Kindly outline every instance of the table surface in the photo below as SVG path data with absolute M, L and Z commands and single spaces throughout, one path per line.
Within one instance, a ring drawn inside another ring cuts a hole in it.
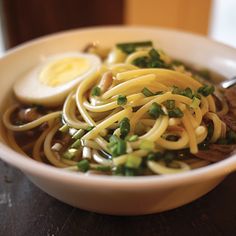
M 170 236 L 177 235 L 206 236 L 217 235 L 236 236 L 236 173 L 229 176 L 217 187 L 205 196 L 190 204 L 167 212 L 143 216 L 113 216 L 98 214 L 74 208 L 70 206 L 60 202 L 43 192 L 35 186 L 19 171 L 0 161 L 0 236 L 36 236 L 40 235 L 44 236 L 97 235 L 147 235 Z

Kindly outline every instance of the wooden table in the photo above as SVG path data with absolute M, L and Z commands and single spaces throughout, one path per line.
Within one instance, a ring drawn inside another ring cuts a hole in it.
M 180 208 L 163 213 L 143 216 L 128 217 L 103 215 L 74 208 L 70 206 L 60 202 L 46 194 L 29 182 L 25 176 L 19 171 L 11 167 L 0 161 L 0 236 L 36 236 L 40 235 L 45 236 L 96 235 L 106 235 L 110 236 L 115 235 L 145 235 L 150 236 L 154 235 L 163 236 L 171 236 L 176 235 L 187 236 L 218 236 L 222 235 L 227 236 L 236 236 L 236 174 L 232 174 L 221 184 L 207 195 L 196 201 Z

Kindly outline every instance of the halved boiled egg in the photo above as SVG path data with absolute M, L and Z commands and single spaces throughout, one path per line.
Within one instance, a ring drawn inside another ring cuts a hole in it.
M 24 103 L 31 104 L 37 104 L 47 106 L 56 106 L 62 104 L 69 92 L 84 79 L 95 75 L 101 65 L 101 61 L 99 57 L 93 54 L 70 52 L 56 55 L 49 57 L 39 64 L 39 65 L 32 69 L 16 81 L 13 88 L 15 94 L 18 99 Z

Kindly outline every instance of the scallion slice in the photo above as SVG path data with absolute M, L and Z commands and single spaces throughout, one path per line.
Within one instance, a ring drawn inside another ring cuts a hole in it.
M 119 125 L 121 136 L 121 137 L 125 137 L 130 131 L 130 122 L 128 118 L 126 117 L 124 118 L 120 121 Z
M 142 160 L 142 158 L 138 156 L 130 154 L 127 159 L 126 163 L 125 164 L 126 167 L 131 168 L 135 168 L 135 169 L 140 167 Z
M 78 169 L 82 172 L 87 172 L 89 169 L 90 168 L 89 161 L 84 159 L 85 160 L 82 160 L 79 162 L 77 164 Z
M 152 104 L 148 112 L 150 116 L 156 119 L 160 117 L 160 115 L 165 115 L 164 111 L 162 110 L 161 105 L 155 102 L 153 103 Z
M 116 44 L 116 47 L 123 51 L 124 53 L 128 54 L 132 53 L 137 49 L 135 48 L 142 47 L 152 47 L 152 41 L 145 41 L 141 42 L 137 42 L 123 43 Z
M 214 86 L 210 85 L 212 86 L 208 85 L 203 85 L 205 86 L 200 87 L 197 92 L 201 94 L 205 97 L 206 97 L 214 93 L 215 89 Z
M 147 88 L 145 88 L 147 87 L 143 88 L 141 92 L 143 93 L 143 95 L 147 97 L 154 96 L 155 94 Z
M 126 105 L 127 104 L 127 100 L 126 96 L 122 95 L 119 95 L 117 99 L 117 104 L 123 106 L 121 105 Z
M 96 86 L 92 88 L 91 95 L 94 96 L 100 96 L 101 95 L 101 91 L 100 87 Z

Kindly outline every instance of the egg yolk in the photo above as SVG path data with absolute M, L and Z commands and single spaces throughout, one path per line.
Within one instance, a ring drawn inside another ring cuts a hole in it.
M 75 79 L 79 76 L 84 73 L 89 69 L 90 65 L 89 59 L 83 58 L 67 57 L 69 58 L 64 58 L 54 61 L 50 63 L 44 68 L 42 70 L 39 76 L 39 78 L 40 82 L 48 86 L 55 87 L 60 85 L 65 84 Z

